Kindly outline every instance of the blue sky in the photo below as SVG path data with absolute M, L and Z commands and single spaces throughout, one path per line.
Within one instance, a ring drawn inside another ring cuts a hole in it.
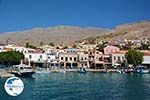
M 98 27 L 109 28 L 113 28 L 117 25 L 127 23 L 150 19 L 150 0 L 0 0 L 0 33 L 4 32 L 17 31 L 34 28 L 35 27 L 47 27 L 61 25 L 81 26 L 82 27 Z

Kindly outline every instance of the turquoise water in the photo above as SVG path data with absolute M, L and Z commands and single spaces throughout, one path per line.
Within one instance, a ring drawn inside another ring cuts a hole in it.
M 150 100 L 150 74 L 142 74 L 144 75 L 135 74 L 129 75 L 125 74 L 111 73 L 107 74 L 99 73 L 92 73 L 82 74 L 70 72 L 65 74 L 60 73 L 40 74 L 36 74 L 35 73 L 34 78 L 22 78 L 23 81 L 25 85 L 24 91 L 23 92 L 20 96 L 16 97 L 12 97 L 7 94 L 4 89 L 4 83 L 7 79 L 0 79 L 0 100 Z

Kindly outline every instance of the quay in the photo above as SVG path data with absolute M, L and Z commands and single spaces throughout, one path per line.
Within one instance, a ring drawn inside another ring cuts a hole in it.
M 68 72 L 77 72 L 79 70 L 77 69 L 50 69 L 49 71 L 53 73 L 54 72 L 65 72 L 63 71 Z M 105 69 L 91 69 L 87 68 L 86 71 L 89 72 L 101 72 L 99 73 L 104 72 L 105 72 Z M 117 72 L 116 69 L 107 69 L 107 72 Z M 43 68 L 43 70 L 44 70 L 44 69 Z
M 104 69 L 86 69 L 87 72 L 104 72 Z M 107 69 L 107 72 L 116 72 L 116 69 Z
M 0 78 L 6 78 L 15 76 L 15 75 L 8 73 L 10 72 L 6 69 L 0 69 Z

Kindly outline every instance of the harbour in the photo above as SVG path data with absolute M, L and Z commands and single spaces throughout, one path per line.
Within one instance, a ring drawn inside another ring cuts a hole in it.
M 20 78 L 24 81 L 25 87 L 23 93 L 14 100 L 31 100 L 32 97 L 32 100 L 71 100 L 69 99 L 78 100 L 113 100 L 111 99 L 120 100 L 149 100 L 150 98 L 150 87 L 149 83 L 150 83 L 149 77 L 150 79 L 150 74 L 129 74 L 109 73 L 108 74 L 102 73 L 89 72 L 86 74 L 80 74 L 76 72 L 70 72 L 65 74 L 59 73 L 39 74 L 35 74 L 34 73 L 33 78 Z M 6 80 L 6 78 L 1 78 L 0 81 L 0 90 L 2 90 L 0 95 L 1 99 L 2 100 L 13 100 L 14 98 L 15 97 L 8 96 L 3 87 L 3 85 Z
M 22 72 L 23 76 L 22 74 L 21 76 L 21 71 L 17 70 L 19 71 L 14 71 L 10 68 L 6 68 L 4 69 L 0 69 L 0 78 L 7 78 L 15 76 L 20 77 L 30 77 L 34 76 L 32 74 L 36 73 L 37 74 L 41 74 L 56 73 L 64 73 L 64 74 L 72 72 L 84 73 L 88 72 L 88 73 L 92 72 L 90 73 L 96 73 L 96 72 L 100 74 L 101 73 L 106 73 L 104 74 L 109 73 L 113 73 L 128 74 L 150 74 L 150 70 L 148 69 L 146 69 L 146 72 L 145 72 L 141 70 L 141 71 L 143 72 L 139 72 L 140 70 L 134 69 L 130 70 L 132 69 L 84 69 L 82 70 L 81 68 L 75 69 L 51 69 L 51 70 L 46 68 L 42 68 L 32 69 L 31 67 L 31 72 L 24 70 L 24 72 Z M 29 76 L 28 74 L 29 72 Z M 26 74 L 28 75 L 25 75 Z
M 0 76 L 0 100 L 150 100 L 150 12 L 150 0 L 74 0 L 12 0 L 0 0 Z

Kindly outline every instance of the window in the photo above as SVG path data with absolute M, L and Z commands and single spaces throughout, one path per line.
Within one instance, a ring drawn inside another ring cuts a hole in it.
M 87 60 L 86 56 L 85 59 L 86 60 Z
M 29 55 L 30 60 L 32 57 L 32 55 Z
M 76 57 L 74 57 L 74 61 L 76 61 Z
M 120 63 L 121 60 L 119 56 L 118 55 L 118 60 Z
M 42 55 L 40 55 L 40 59 L 42 59 Z
M 61 60 L 63 60 L 63 57 L 61 57 Z
M 125 60 L 123 56 L 122 59 L 123 60 Z
M 68 57 L 65 57 L 65 61 L 68 61 Z
M 116 56 L 114 56 L 114 60 L 116 60 Z
M 82 62 L 83 61 L 83 57 L 81 57 Z
M 102 57 L 99 57 L 99 61 L 103 61 Z
M 70 60 L 72 60 L 72 57 L 70 57 Z

